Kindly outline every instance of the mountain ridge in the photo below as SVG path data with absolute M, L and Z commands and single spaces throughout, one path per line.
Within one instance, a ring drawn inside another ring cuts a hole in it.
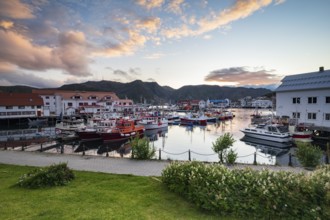
M 174 103 L 179 100 L 188 99 L 223 99 L 227 98 L 233 101 L 249 96 L 253 98 L 264 96 L 270 96 L 274 91 L 264 88 L 229 87 L 227 86 L 222 87 L 215 85 L 186 85 L 178 89 L 174 89 L 168 86 L 161 86 L 156 82 L 144 82 L 140 80 L 136 80 L 128 83 L 124 83 L 111 81 L 101 80 L 103 81 L 89 81 L 82 83 L 76 83 L 63 85 L 57 88 L 52 88 L 50 89 L 85 91 L 102 91 L 115 92 L 119 98 L 127 98 L 131 99 L 135 102 L 145 102 L 152 104 Z M 26 86 L 20 86 L 0 86 L 0 92 L 21 92 L 26 93 L 38 88 Z

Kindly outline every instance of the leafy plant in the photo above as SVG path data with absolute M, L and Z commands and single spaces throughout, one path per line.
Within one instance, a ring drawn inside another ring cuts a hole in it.
M 233 134 L 227 133 L 225 133 L 225 134 L 217 138 L 215 142 L 211 144 L 213 144 L 212 148 L 215 153 L 217 153 L 220 161 L 219 162 L 223 164 L 224 163 L 224 159 L 227 158 L 227 149 L 231 147 L 235 141 L 235 140 L 232 135 Z M 230 154 L 230 159 L 234 159 L 233 151 L 231 151 Z M 235 159 L 236 161 L 236 158 Z
M 234 214 L 241 218 L 247 217 L 253 219 L 330 219 L 330 165 L 323 166 L 308 174 L 300 173 L 294 173 L 282 171 L 273 171 L 265 169 L 260 171 L 249 169 L 229 169 L 223 165 L 215 164 L 205 164 L 198 162 L 173 162 L 162 171 L 162 181 L 169 190 L 180 194 L 203 210 L 212 212 L 226 216 Z
M 238 155 L 233 149 L 229 149 L 226 153 L 225 158 L 226 163 L 229 164 L 234 164 L 236 162 L 237 156 Z
M 152 147 L 150 147 L 149 143 L 150 143 L 148 139 L 146 137 L 140 138 L 139 139 L 138 135 L 134 137 L 136 138 L 131 139 L 131 143 L 132 151 L 131 156 L 132 154 L 132 158 L 144 160 L 153 158 L 155 155 L 156 150 Z
M 55 164 L 48 167 L 35 169 L 19 178 L 18 185 L 19 186 L 27 188 L 39 188 L 55 186 L 62 186 L 68 184 L 68 183 L 75 178 L 73 171 L 67 167 L 67 163 L 62 163 L 58 164 Z
M 320 165 L 321 159 L 323 154 L 322 150 L 318 147 L 313 145 L 310 143 L 305 143 L 299 142 L 297 143 L 296 156 L 297 158 L 300 163 L 305 167 L 311 168 L 315 168 L 316 166 Z

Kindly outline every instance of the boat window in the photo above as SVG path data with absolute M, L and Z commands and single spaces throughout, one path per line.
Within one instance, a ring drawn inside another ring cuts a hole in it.
M 281 133 L 288 132 L 288 127 L 284 126 L 279 126 L 278 128 Z

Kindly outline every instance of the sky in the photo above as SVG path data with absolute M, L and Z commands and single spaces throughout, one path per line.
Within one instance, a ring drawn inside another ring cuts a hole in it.
M 91 0 L 0 0 L 0 86 L 24 85 L 40 88 L 54 88 L 65 84 L 107 80 L 127 83 L 138 79 L 147 82 L 156 82 L 162 86 L 169 86 L 176 89 L 186 85 L 211 85 L 241 87 L 260 87 L 273 89 L 277 87 L 284 76 L 317 71 L 320 66 L 330 70 L 330 0 Z

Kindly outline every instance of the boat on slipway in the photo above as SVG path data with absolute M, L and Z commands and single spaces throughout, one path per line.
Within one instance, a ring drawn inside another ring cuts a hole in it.
M 260 139 L 277 142 L 291 142 L 292 140 L 292 136 L 290 132 L 288 131 L 288 127 L 286 126 L 281 125 L 277 124 L 258 124 L 260 125 L 249 127 L 247 127 L 241 130 L 245 135 L 245 136 Z

